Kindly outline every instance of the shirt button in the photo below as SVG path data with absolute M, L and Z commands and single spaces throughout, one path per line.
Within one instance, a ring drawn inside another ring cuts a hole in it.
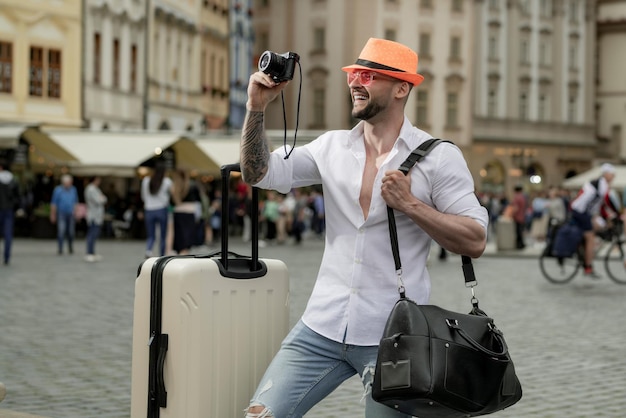
M 356 265 L 357 264 L 361 264 L 361 259 L 357 258 L 355 260 Z

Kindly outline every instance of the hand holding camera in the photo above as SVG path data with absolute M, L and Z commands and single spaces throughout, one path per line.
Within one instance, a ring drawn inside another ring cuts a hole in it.
M 287 52 L 283 54 L 279 54 L 269 51 L 265 51 L 261 56 L 258 64 L 259 70 L 271 76 L 276 83 L 292 80 L 294 75 L 295 67 L 296 63 L 299 62 L 299 55 L 293 52 Z
M 300 61 L 297 53 L 289 52 L 280 55 L 270 51 L 265 51 L 260 57 L 258 65 L 260 72 L 256 73 L 251 76 L 248 88 L 248 101 L 247 106 L 248 110 L 259 111 L 264 111 L 268 103 L 275 99 L 285 86 L 283 82 L 292 80 L 294 75 L 296 63 Z

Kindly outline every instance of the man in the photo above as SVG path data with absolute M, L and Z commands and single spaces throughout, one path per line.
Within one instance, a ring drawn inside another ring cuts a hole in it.
M 6 163 L 0 161 L 0 231 L 4 240 L 3 264 L 8 265 L 10 261 L 14 224 L 14 213 L 19 201 L 19 187 L 12 173 L 9 171 Z
M 592 220 L 594 216 L 598 215 L 603 202 L 610 204 L 611 200 L 608 195 L 610 191 L 610 185 L 615 176 L 615 169 L 613 165 L 606 163 L 601 166 L 601 177 L 595 180 L 585 183 L 574 200 L 571 202 L 572 218 L 583 232 L 583 236 L 585 243 L 585 266 L 584 271 L 586 275 L 592 278 L 599 278 L 600 276 L 596 274 L 593 268 L 593 262 L 596 239 Z M 615 212 L 619 213 L 619 208 L 612 208 Z
M 63 248 L 64 240 L 67 236 L 68 244 L 68 252 L 73 255 L 73 241 L 75 233 L 75 213 L 78 202 L 78 196 L 76 188 L 73 185 L 73 180 L 72 176 L 68 174 L 64 174 L 61 178 L 61 184 L 56 186 L 53 192 L 51 203 L 50 219 L 53 224 L 57 222 L 57 230 L 58 252 L 59 255 L 63 254 Z
M 87 227 L 86 252 L 85 261 L 89 262 L 93 262 L 101 260 L 101 256 L 95 253 L 95 245 L 100 233 L 100 229 L 104 221 L 105 205 L 107 201 L 107 197 L 103 193 L 100 188 L 101 178 L 95 175 L 85 189 L 86 217 Z
M 449 251 L 474 257 L 482 255 L 486 242 L 487 214 L 476 198 L 472 179 L 462 154 L 456 146 L 448 143 L 441 144 L 405 176 L 397 169 L 415 147 L 432 136 L 411 125 L 403 112 L 411 89 L 424 80 L 417 72 L 418 55 L 409 48 L 396 42 L 373 38 L 368 41 L 355 65 L 344 67 L 353 104 L 352 116 L 361 120 L 351 131 L 329 131 L 309 144 L 295 149 L 288 159 L 281 149 L 271 154 L 264 126 L 264 112 L 268 103 L 278 95 L 287 83 L 276 84 L 268 74 L 258 72 L 251 75 L 248 90 L 247 113 L 242 133 L 241 162 L 244 180 L 259 187 L 287 193 L 294 187 L 322 184 L 324 193 L 326 230 L 324 255 L 314 289 L 302 318 L 291 331 L 263 378 L 247 412 L 247 417 L 300 417 L 347 379 L 357 373 L 361 375 L 366 391 L 366 416 L 381 418 L 407 416 L 372 400 L 370 392 L 379 341 L 389 313 L 398 298 L 397 279 L 390 243 L 386 207 L 395 209 L 407 296 L 419 303 L 425 303 L 429 300 L 430 283 L 426 262 L 432 238 Z

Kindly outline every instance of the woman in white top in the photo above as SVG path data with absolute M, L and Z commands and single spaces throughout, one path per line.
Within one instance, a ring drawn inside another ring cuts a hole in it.
M 141 196 L 144 203 L 144 214 L 147 237 L 146 246 L 146 258 L 151 257 L 153 248 L 156 238 L 156 228 L 159 224 L 159 234 L 160 238 L 159 247 L 159 256 L 165 255 L 168 215 L 168 209 L 170 201 L 170 191 L 172 184 L 171 179 L 165 176 L 165 167 L 161 165 L 157 165 L 152 176 L 147 176 L 142 180 L 141 191 Z

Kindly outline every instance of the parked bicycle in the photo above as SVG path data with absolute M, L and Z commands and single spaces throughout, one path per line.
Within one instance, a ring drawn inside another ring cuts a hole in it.
M 613 221 L 611 225 L 606 229 L 597 233 L 598 240 L 599 244 L 596 249 L 594 259 L 602 259 L 605 271 L 609 277 L 615 282 L 619 284 L 626 284 L 625 246 L 626 241 L 623 237 L 623 221 L 619 219 Z M 552 255 L 552 244 L 549 242 L 539 259 L 539 263 L 541 271 L 545 278 L 549 281 L 556 284 L 563 284 L 571 281 L 585 264 L 584 258 L 585 252 L 585 240 L 583 239 L 572 256 L 568 257 L 557 257 Z

